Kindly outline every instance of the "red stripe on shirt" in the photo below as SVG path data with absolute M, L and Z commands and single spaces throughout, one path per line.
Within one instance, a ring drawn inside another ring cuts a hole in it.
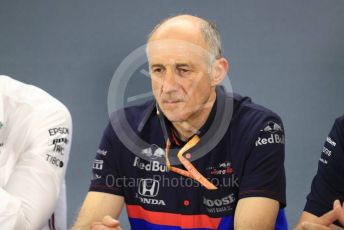
M 177 226 L 183 228 L 205 228 L 216 229 L 221 221 L 221 218 L 213 218 L 203 214 L 195 215 L 186 215 L 171 213 L 161 212 L 149 211 L 145 209 L 138 205 L 127 205 L 127 210 L 129 218 L 133 218 L 142 219 L 153 224 L 162 225 L 173 226 Z

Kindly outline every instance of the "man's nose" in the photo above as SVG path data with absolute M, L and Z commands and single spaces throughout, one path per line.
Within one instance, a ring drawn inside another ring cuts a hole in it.
M 168 93 L 173 92 L 178 90 L 179 84 L 177 79 L 178 77 L 174 71 L 172 70 L 174 69 L 168 69 L 166 72 L 165 77 L 163 79 L 162 89 L 164 93 Z

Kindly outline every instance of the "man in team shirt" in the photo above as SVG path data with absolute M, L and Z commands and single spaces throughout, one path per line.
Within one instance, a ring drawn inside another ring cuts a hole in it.
M 286 205 L 284 159 L 284 136 L 283 125 L 279 116 L 267 109 L 254 103 L 247 97 L 228 94 L 220 84 L 225 77 L 229 68 L 228 61 L 222 55 L 219 32 L 214 24 L 201 18 L 188 15 L 182 15 L 167 19 L 155 27 L 148 39 L 147 52 L 154 100 L 150 100 L 143 104 L 117 111 L 111 116 L 109 125 L 104 132 L 93 167 L 94 176 L 88 193 L 73 229 L 121 229 L 117 219 L 125 202 L 130 224 L 133 229 L 288 229 L 283 209 Z M 138 143 L 134 137 L 130 138 L 132 144 L 125 145 L 121 136 L 127 130 L 120 130 L 127 121 L 134 133 L 148 144 L 136 152 L 131 151 L 129 147 Z M 212 142 L 207 140 L 217 136 L 224 127 L 224 133 L 220 136 L 216 145 L 210 146 Z M 201 149 L 207 149 L 207 154 L 200 156 Z M 172 185 L 172 181 L 181 181 L 177 186 Z M 230 120 L 230 125 L 220 121 Z M 224 182 L 231 180 L 230 185 Z M 227 107 L 231 107 L 232 115 Z M 133 179 L 136 183 L 130 184 Z
M 318 170 L 313 180 L 311 187 L 311 191 L 307 197 L 307 201 L 299 222 L 298 229 L 310 229 L 319 230 L 324 229 L 344 229 L 337 226 L 344 226 L 344 209 L 341 207 L 344 200 L 344 116 L 337 118 L 325 142 L 318 165 Z

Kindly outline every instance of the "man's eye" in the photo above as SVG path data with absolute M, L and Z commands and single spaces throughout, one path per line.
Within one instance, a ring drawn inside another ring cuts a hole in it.
M 186 69 L 182 68 L 178 70 L 182 73 L 186 73 L 189 72 L 189 69 Z
M 154 74 L 155 73 L 159 73 L 162 72 L 162 69 L 160 68 L 157 68 L 153 69 Z

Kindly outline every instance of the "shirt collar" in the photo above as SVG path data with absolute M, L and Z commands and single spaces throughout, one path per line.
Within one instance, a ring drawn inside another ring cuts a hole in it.
M 218 96 L 220 96 L 218 92 L 216 92 L 217 95 L 214 103 L 211 110 L 209 115 L 206 121 L 196 134 L 200 137 L 202 137 L 208 130 L 211 126 L 214 120 L 216 113 L 217 104 L 217 100 Z M 164 116 L 165 120 L 166 127 L 170 141 L 175 145 L 181 147 L 179 146 L 184 146 L 184 145 L 186 142 L 182 140 L 178 137 L 178 134 L 176 129 L 168 119 Z M 191 139 L 192 137 L 188 138 Z
M 212 124 L 216 116 L 218 106 L 220 108 L 221 108 L 225 102 L 224 98 L 225 96 L 224 90 L 222 86 L 217 86 L 216 89 L 216 99 L 213 106 L 208 118 L 206 122 L 200 129 L 197 135 L 202 136 L 208 131 Z M 146 124 L 150 117 L 156 115 L 157 113 L 157 107 L 156 102 L 154 99 L 147 102 L 147 107 L 140 118 L 140 122 L 138 126 L 138 132 L 141 132 Z M 183 146 L 185 143 L 178 138 L 177 135 L 172 135 L 177 133 L 175 129 L 169 120 L 162 114 L 165 125 L 166 123 L 166 128 L 167 134 L 172 143 L 175 144 L 174 138 L 175 140 L 176 138 L 179 143 L 178 147 L 179 146 Z M 172 129 L 174 129 L 174 133 L 172 133 Z

